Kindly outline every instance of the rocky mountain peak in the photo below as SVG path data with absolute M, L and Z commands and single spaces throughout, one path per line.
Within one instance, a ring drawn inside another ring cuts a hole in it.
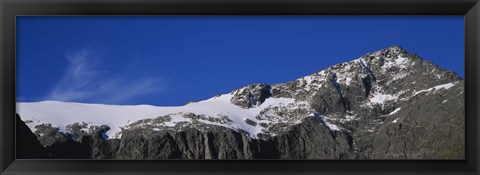
M 371 55 L 380 55 L 387 58 L 392 58 L 392 57 L 407 53 L 408 53 L 405 49 L 397 45 L 393 45 L 389 47 L 388 47 L 372 53 Z
M 232 101 L 236 104 L 245 108 L 249 108 L 253 105 L 263 103 L 264 97 L 287 98 L 292 98 L 302 101 L 307 101 L 315 106 L 316 111 L 321 114 L 326 113 L 345 112 L 359 107 L 359 105 L 372 101 L 374 103 L 383 102 L 394 99 L 394 97 L 401 97 L 406 96 L 426 88 L 461 80 L 456 74 L 445 70 L 428 61 L 421 58 L 415 54 L 408 53 L 405 49 L 397 45 L 394 45 L 375 52 L 368 53 L 357 59 L 347 62 L 336 64 L 327 68 L 307 76 L 285 83 L 271 85 L 269 90 L 259 91 L 260 87 L 253 91 L 246 89 L 252 89 L 254 86 L 247 88 L 245 87 L 235 91 Z
M 414 55 L 410 54 L 404 49 L 399 46 L 392 46 L 372 53 L 368 53 L 358 59 L 354 60 L 354 62 L 358 62 L 362 67 L 371 69 L 373 67 L 379 67 L 384 70 L 387 70 L 393 68 L 405 69 L 410 66 L 416 64 L 411 62 Z

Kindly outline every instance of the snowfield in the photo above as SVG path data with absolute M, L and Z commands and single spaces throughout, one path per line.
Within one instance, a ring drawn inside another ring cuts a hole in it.
M 112 129 L 106 133 L 109 138 L 116 138 L 116 133 L 121 131 L 120 127 L 123 127 L 133 122 L 138 120 L 157 117 L 167 115 L 171 116 L 171 121 L 165 123 L 166 126 L 173 126 L 179 122 L 191 122 L 191 118 L 186 118 L 181 114 L 193 113 L 197 115 L 202 115 L 218 118 L 222 116 L 226 116 L 234 122 L 226 124 L 212 122 L 205 120 L 201 121 L 204 123 L 221 126 L 233 129 L 241 129 L 248 132 L 254 137 L 265 129 L 259 125 L 254 126 L 246 123 L 246 119 L 259 123 L 262 122 L 267 123 L 276 121 L 267 121 L 259 120 L 255 118 L 262 110 L 274 106 L 282 106 L 303 104 L 306 102 L 295 102 L 295 100 L 290 98 L 268 98 L 260 105 L 249 109 L 245 109 L 235 105 L 230 102 L 232 94 L 226 94 L 215 97 L 202 101 L 190 103 L 184 106 L 166 107 L 162 107 L 147 105 L 116 105 L 94 104 L 89 104 L 69 102 L 48 101 L 36 102 L 25 102 L 17 103 L 17 112 L 24 121 L 29 120 L 34 121 L 27 124 L 32 131 L 35 131 L 34 126 L 44 123 L 49 123 L 56 127 L 60 127 L 60 131 L 65 132 L 65 126 L 77 122 L 85 122 L 91 125 L 108 125 Z M 337 130 L 339 128 L 330 123 L 326 123 L 329 128 Z

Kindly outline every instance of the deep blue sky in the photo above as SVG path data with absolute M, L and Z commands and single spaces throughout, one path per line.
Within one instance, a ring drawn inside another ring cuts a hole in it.
M 464 73 L 464 25 L 463 16 L 386 16 L 382 17 L 370 16 L 290 16 L 245 16 L 241 17 L 227 16 L 99 17 L 24 17 L 17 17 L 17 101 L 32 101 L 55 100 L 94 103 L 125 104 L 182 105 L 186 102 L 206 99 L 220 93 L 226 93 L 247 84 L 258 83 L 266 83 L 271 84 L 285 82 L 310 74 L 334 64 L 352 60 L 371 52 L 393 45 L 398 45 L 446 69 L 456 71 L 462 78 Z

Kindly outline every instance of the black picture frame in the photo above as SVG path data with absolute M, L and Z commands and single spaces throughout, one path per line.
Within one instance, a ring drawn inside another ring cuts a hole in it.
M 0 36 L 1 40 L 0 51 L 1 55 L 0 64 L 0 170 L 1 174 L 130 174 L 374 174 L 479 174 L 480 164 L 480 157 L 478 108 L 479 92 L 478 94 L 480 46 L 480 4 L 478 0 L 227 0 L 80 0 L 0 0 L 1 22 Z M 15 20 L 17 15 L 465 15 L 465 70 L 466 160 L 325 160 L 170 160 L 37 160 L 15 159 L 15 46 Z

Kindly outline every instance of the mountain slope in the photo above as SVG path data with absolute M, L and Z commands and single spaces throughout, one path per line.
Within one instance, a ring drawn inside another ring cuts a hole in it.
M 268 158 L 443 158 L 464 159 L 464 107 L 463 80 L 454 73 L 445 70 L 397 46 L 392 46 L 345 63 L 341 63 L 307 76 L 285 83 L 271 85 L 263 84 L 255 84 L 242 87 L 227 94 L 223 94 L 206 100 L 176 107 L 159 107 L 146 105 L 126 106 L 57 102 L 51 101 L 31 103 L 17 103 L 17 111 L 30 128 L 36 132 L 35 126 L 44 123 L 50 123 L 64 132 L 68 131 L 66 126 L 75 122 L 85 122 L 91 125 L 108 125 L 110 130 L 104 134 L 110 138 L 117 138 L 119 142 L 115 142 L 117 155 L 109 158 L 258 158 L 268 153 Z M 149 146 L 144 148 L 151 151 L 132 150 L 135 145 L 151 145 L 144 141 L 158 142 L 169 145 L 171 152 L 159 152 Z M 194 149 L 180 145 L 205 145 Z M 151 154 L 131 154 L 137 152 L 156 152 Z M 265 152 L 268 146 L 276 148 Z M 191 152 L 190 156 L 182 156 L 186 152 Z M 176 137 L 183 133 L 186 137 Z M 316 131 L 320 125 L 323 130 Z

